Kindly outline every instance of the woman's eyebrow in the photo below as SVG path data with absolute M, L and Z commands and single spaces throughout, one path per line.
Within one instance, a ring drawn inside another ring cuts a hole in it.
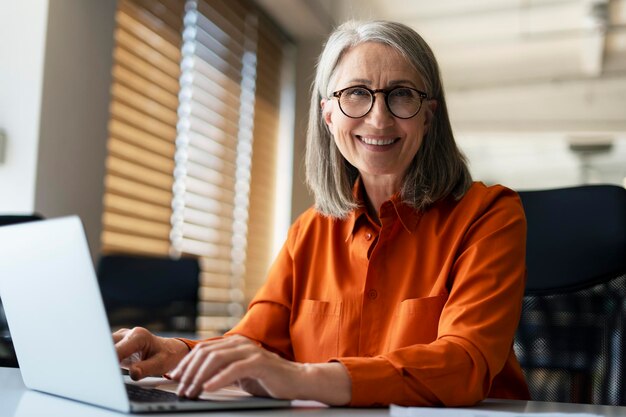
M 354 83 L 358 84 L 369 85 L 371 84 L 371 80 L 365 79 L 358 78 L 349 80 L 350 85 L 351 84 Z
M 407 84 L 413 87 L 414 88 L 418 88 L 416 84 L 412 81 L 407 79 L 403 79 L 399 80 L 393 80 L 388 83 L 388 85 L 392 86 L 403 85 L 407 85 Z
M 407 79 L 400 79 L 398 80 L 393 80 L 387 83 L 387 86 L 392 87 L 397 86 L 408 85 L 414 88 L 418 88 L 414 81 Z M 348 81 L 349 84 L 358 84 L 370 86 L 372 83 L 372 81 L 368 79 L 359 78 L 355 78 Z

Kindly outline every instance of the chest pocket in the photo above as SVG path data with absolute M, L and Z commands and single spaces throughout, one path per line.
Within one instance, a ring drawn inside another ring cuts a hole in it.
M 388 343 L 388 350 L 390 351 L 415 344 L 425 344 L 433 342 L 437 337 L 438 327 L 440 316 L 448 296 L 445 294 L 436 296 L 404 300 L 398 306 L 395 313 Z
M 331 302 L 305 299 L 301 301 L 296 317 L 291 326 L 291 334 L 292 344 L 296 361 L 303 362 L 325 362 L 329 359 L 338 355 L 341 312 L 342 302 Z

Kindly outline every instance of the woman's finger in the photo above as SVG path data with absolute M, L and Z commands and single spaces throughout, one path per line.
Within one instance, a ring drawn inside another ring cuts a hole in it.
M 163 372 L 164 367 L 164 363 L 167 361 L 167 357 L 163 353 L 159 353 L 148 358 L 131 363 L 129 367 L 129 374 L 133 380 L 139 380 L 151 376 L 160 376 Z
M 126 334 L 128 333 L 129 329 L 123 328 L 122 328 L 113 333 L 112 336 L 114 343 L 116 343 L 123 339 Z
M 209 349 L 203 349 L 201 348 L 193 352 L 193 357 L 187 364 L 179 378 L 178 377 L 179 385 L 177 391 L 178 395 L 182 396 L 186 396 L 186 393 L 192 385 L 198 373 L 198 371 L 207 360 L 209 360 L 211 353 Z
M 203 384 L 214 377 L 218 373 L 230 365 L 247 359 L 251 354 L 253 349 L 259 349 L 251 346 L 239 345 L 208 352 L 198 368 L 193 370 L 188 370 L 190 378 L 183 378 L 186 382 L 184 385 L 179 387 L 179 391 L 189 398 L 196 398 L 202 391 Z
M 118 354 L 118 358 L 120 362 L 134 354 L 143 350 L 148 343 L 148 339 L 152 336 L 149 333 L 145 334 L 142 332 L 131 331 L 127 331 L 121 339 L 115 343 L 115 348 Z
M 197 396 L 201 390 L 202 383 L 211 376 L 209 372 L 225 360 L 226 351 L 224 347 L 217 349 L 214 347 L 201 348 L 196 352 L 195 356 L 188 364 L 179 380 L 179 385 L 177 391 L 178 395 L 193 398 Z
M 185 374 L 188 367 L 195 359 L 196 355 L 201 351 L 205 354 L 213 350 L 235 346 L 244 343 L 252 343 L 249 339 L 238 336 L 233 336 L 225 338 L 200 343 L 194 347 L 188 355 L 182 360 L 173 371 L 168 374 L 174 380 L 180 381 L 183 375 Z
M 258 356 L 249 356 L 233 362 L 216 372 L 201 385 L 201 390 L 212 391 L 231 385 L 236 384 L 238 380 L 247 379 L 250 375 L 255 373 L 253 368 L 257 364 Z

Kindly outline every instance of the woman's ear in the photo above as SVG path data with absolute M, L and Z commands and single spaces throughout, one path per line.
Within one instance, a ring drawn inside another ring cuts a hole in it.
M 438 103 L 435 99 L 430 99 L 425 103 L 424 114 L 425 114 L 424 125 L 427 131 L 431 124 L 435 114 Z
M 322 98 L 320 102 L 321 112 L 322 110 L 322 116 L 326 124 L 331 131 L 332 129 L 332 120 L 331 115 L 332 101 L 325 98 Z

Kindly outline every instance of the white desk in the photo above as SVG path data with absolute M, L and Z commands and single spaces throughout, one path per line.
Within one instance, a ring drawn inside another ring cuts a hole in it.
M 19 369 L 0 367 L 0 417 L 31 417 L 40 416 L 51 417 L 55 416 L 78 417 L 118 417 L 124 414 L 28 390 L 24 387 Z M 473 408 L 497 411 L 509 411 L 519 413 L 547 413 L 551 412 L 570 413 L 590 413 L 605 416 L 626 416 L 626 407 L 616 407 L 525 401 L 497 400 L 488 400 Z M 206 415 L 213 417 L 236 416 L 246 417 L 267 416 L 281 416 L 298 415 L 304 417 L 356 416 L 375 417 L 389 416 L 389 410 L 385 408 L 374 409 L 334 408 L 293 408 L 284 410 L 242 411 L 231 411 L 225 412 L 160 414 L 156 416 L 179 416 L 184 415 L 194 417 Z

